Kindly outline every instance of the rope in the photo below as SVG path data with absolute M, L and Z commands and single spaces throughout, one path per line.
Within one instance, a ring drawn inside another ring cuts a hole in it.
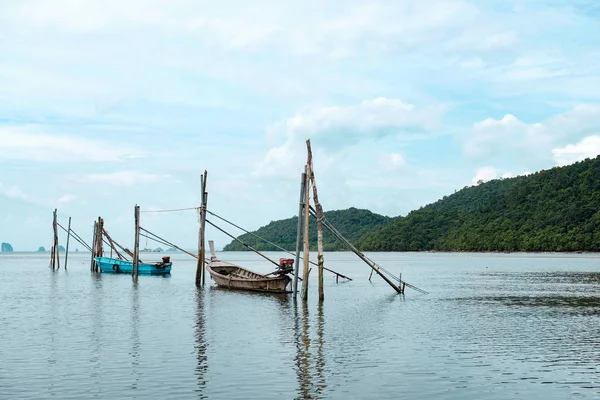
M 71 229 L 71 235 L 82 245 L 91 252 L 92 250 L 90 246 L 88 245 Z M 57 225 L 66 232 L 68 233 L 68 230 L 61 225 L 61 224 L 57 222 Z
M 383 278 L 387 280 L 385 276 L 384 278 L 384 273 L 388 275 L 388 278 L 391 278 L 400 283 L 403 283 L 410 288 L 411 288 L 424 294 L 428 294 L 428 292 L 409 284 L 385 269 L 370 259 L 361 252 L 351 243 L 346 239 L 341 234 L 324 216 L 323 218 L 323 224 L 339 239 L 350 248 L 351 252 L 352 251 L 364 261 L 376 272 Z M 314 209 L 311 205 L 310 210 L 310 214 L 316 218 L 316 214 Z
M 256 234 L 247 230 L 220 216 L 206 209 L 206 212 L 237 228 L 273 246 L 282 251 L 295 256 L 295 253 L 284 248 L 264 238 L 263 238 Z M 328 268 L 324 267 L 322 269 L 326 270 L 343 278 L 351 281 L 352 279 Z M 309 263 L 318 266 L 318 264 L 314 262 L 309 260 Z M 300 260 L 303 260 L 303 257 L 299 257 Z
M 196 210 L 200 207 L 191 207 L 187 208 L 172 209 L 158 210 L 148 210 L 140 211 L 143 213 L 157 213 L 172 212 L 187 211 L 192 210 Z
M 272 260 L 266 256 L 237 238 L 225 231 L 211 222 L 205 218 L 205 222 L 209 223 L 209 224 L 228 236 L 237 241 L 252 251 L 256 253 L 267 260 L 275 265 L 279 268 L 280 266 L 278 263 Z
M 198 256 L 187 251 L 173 244 L 153 233 L 141 227 L 140 226 L 140 231 L 143 231 L 154 237 L 149 237 L 141 234 L 139 235 L 150 239 L 162 244 L 169 246 L 170 246 L 187 254 L 197 259 L 199 257 Z

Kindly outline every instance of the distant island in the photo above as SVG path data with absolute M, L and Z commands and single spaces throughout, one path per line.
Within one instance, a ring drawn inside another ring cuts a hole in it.
M 40 252 L 46 252 L 46 249 L 42 246 L 40 246 L 37 251 Z
M 11 244 L 6 242 L 2 242 L 0 246 L 0 251 L 3 252 L 13 252 L 14 250 Z
M 600 156 L 593 159 L 587 159 L 565 167 L 557 167 L 524 176 L 494 180 L 466 187 L 406 215 L 390 218 L 355 208 L 326 212 L 325 216 L 336 228 L 362 251 L 456 251 L 481 252 L 600 252 Z M 274 221 L 252 233 L 290 250 L 295 249 L 296 243 L 297 217 Z M 260 241 L 250 233 L 238 237 L 244 242 L 260 250 L 276 250 L 276 247 Z M 332 235 L 324 231 L 325 251 L 343 250 L 342 245 Z M 225 251 L 248 250 L 235 240 L 224 247 Z M 311 250 L 316 248 L 315 222 L 311 219 L 310 242 Z

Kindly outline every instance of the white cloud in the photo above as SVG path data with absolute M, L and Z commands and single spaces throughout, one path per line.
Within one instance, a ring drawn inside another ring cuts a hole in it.
M 475 185 L 479 184 L 480 182 L 484 182 L 492 180 L 497 178 L 498 176 L 498 171 L 497 169 L 493 167 L 487 166 L 488 167 L 483 167 L 478 169 L 475 173 L 475 175 L 472 180 L 472 183 Z
M 471 157 L 478 158 L 489 157 L 501 154 L 505 155 L 518 153 L 522 156 L 549 159 L 553 148 L 566 140 L 576 140 L 600 129 L 600 106 L 595 104 L 585 104 L 577 106 L 566 112 L 555 115 L 542 121 L 529 124 L 520 120 L 512 114 L 508 114 L 498 120 L 491 118 L 475 123 L 471 132 L 463 137 L 463 149 L 465 154 Z
M 58 201 L 59 204 L 64 204 L 72 202 L 76 200 L 77 198 L 75 195 L 68 193 L 59 198 Z
M 135 171 L 119 171 L 117 172 L 86 175 L 78 178 L 79 182 L 91 184 L 98 184 L 118 186 L 131 186 L 137 184 L 154 183 L 165 179 L 169 177 L 169 175 L 148 174 Z
M 278 130 L 285 139 L 284 145 L 271 148 L 255 171 L 257 176 L 271 176 L 281 174 L 289 174 L 291 168 L 299 168 L 305 152 L 297 150 L 305 147 L 304 141 L 310 137 L 313 149 L 318 148 L 329 154 L 334 154 L 362 141 L 374 141 L 390 136 L 400 139 L 409 140 L 429 135 L 431 130 L 438 125 L 444 108 L 438 107 L 420 108 L 397 99 L 377 98 L 372 100 L 367 100 L 355 105 L 343 106 L 308 107 L 286 120 L 268 128 L 268 137 L 272 140 L 275 136 L 274 131 Z M 396 156 L 395 163 L 399 162 Z
M 395 153 L 385 153 L 379 156 L 379 163 L 381 167 L 385 171 L 396 171 L 400 169 L 405 166 L 406 166 L 406 162 L 404 158 L 401 154 Z
M 4 194 L 7 198 L 22 200 L 27 202 L 31 201 L 30 197 L 23 193 L 18 187 L 13 185 L 9 186 L 3 185 L 0 181 L 0 193 Z
M 0 126 L 0 158 L 11 160 L 20 160 L 42 162 L 117 162 L 135 155 L 131 152 L 117 144 L 110 144 L 100 141 L 65 135 L 51 134 L 39 132 L 40 128 L 33 125 L 23 126 Z
M 593 158 L 600 154 L 600 135 L 594 135 L 585 138 L 575 144 L 570 144 L 561 148 L 556 148 L 552 150 L 556 163 L 561 166 L 567 165 L 589 158 Z

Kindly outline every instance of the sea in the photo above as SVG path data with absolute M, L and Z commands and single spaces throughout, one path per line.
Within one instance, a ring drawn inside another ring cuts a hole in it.
M 326 271 L 324 282 L 325 301 L 318 303 L 316 267 L 310 273 L 308 298 L 232 291 L 216 287 L 208 276 L 204 288 L 194 286 L 196 261 L 183 253 L 171 253 L 173 272 L 167 277 L 116 275 L 90 272 L 90 253 L 70 253 L 67 267 L 49 270 L 49 253 L 0 253 L 0 399 L 457 399 L 600 399 L 600 255 L 587 254 L 366 253 L 372 260 L 428 294 L 407 288 L 400 296 L 375 273 L 370 279 L 370 268 L 350 252 L 325 253 L 325 266 L 353 278 L 350 282 Z M 217 256 L 259 272 L 271 272 L 273 265 L 251 252 L 223 252 Z M 144 261 L 159 260 L 165 253 L 141 253 Z M 289 256 L 283 253 L 266 253 L 272 259 Z

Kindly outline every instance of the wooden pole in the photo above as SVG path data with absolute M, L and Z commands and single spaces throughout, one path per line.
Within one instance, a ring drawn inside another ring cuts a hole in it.
M 98 223 L 97 230 L 98 228 L 97 240 L 98 242 L 96 250 L 96 256 L 98 257 L 102 257 L 103 255 L 103 230 L 104 232 L 103 223 L 104 223 L 103 218 L 99 217 L 98 218 Z
M 132 272 L 132 277 L 137 280 L 139 269 L 139 247 L 140 225 L 140 207 L 136 203 L 134 210 L 135 227 L 134 248 L 134 252 Z
M 53 245 L 50 250 L 51 255 L 50 266 L 51 269 L 54 270 L 54 265 L 53 267 L 54 259 L 54 245 Z
M 69 217 L 68 227 L 67 238 L 66 246 L 65 259 L 65 263 L 64 267 L 66 271 L 67 268 L 68 256 L 69 249 L 69 245 L 71 232 L 71 217 Z
M 297 236 L 296 251 L 294 267 L 295 266 L 293 285 L 293 290 L 294 298 L 296 298 L 298 291 L 299 264 L 300 258 L 300 249 L 302 242 L 303 213 L 304 206 L 304 202 L 306 186 L 306 174 L 302 172 L 301 177 L 301 184 L 298 217 Z
M 57 209 L 55 209 L 54 212 L 53 222 L 54 238 L 54 249 L 55 247 L 54 255 L 54 259 L 56 263 L 56 265 L 53 260 L 53 271 L 54 269 L 55 265 L 57 270 L 58 269 L 60 268 L 59 247 L 58 249 L 58 236 L 57 215 Z
M 206 272 L 205 268 L 206 258 L 206 248 L 204 245 L 206 238 L 206 214 L 208 198 L 208 194 L 205 190 L 203 198 L 204 206 L 202 210 L 203 214 L 202 221 L 202 241 L 203 245 L 202 254 L 202 281 L 201 283 L 203 287 L 205 284 L 205 280 Z M 205 189 L 206 187 L 206 175 L 204 181 Z
M 205 252 L 204 245 L 204 233 L 206 213 L 206 205 L 205 201 L 207 200 L 206 189 L 207 172 L 206 169 L 201 177 L 201 205 L 199 211 L 199 219 L 198 242 L 198 256 L 195 283 L 197 287 L 201 286 L 203 283 L 203 278 L 205 262 L 204 256 Z
M 305 168 L 305 186 L 304 209 L 304 233 L 303 238 L 304 242 L 303 255 L 303 273 L 302 296 L 304 301 L 308 301 L 308 287 L 309 281 L 308 277 L 309 273 L 309 215 L 310 217 L 309 201 L 310 183 L 309 178 L 310 174 L 309 167 L 308 163 Z
M 97 227 L 97 223 L 98 222 L 94 221 L 94 225 L 93 238 L 91 252 L 91 260 L 90 269 L 93 273 L 95 270 L 95 260 L 94 262 L 96 243 Z
M 318 251 L 318 284 L 319 300 L 321 303 L 324 299 L 324 286 L 323 277 L 324 273 L 323 268 L 324 261 L 323 252 L 323 227 L 322 223 L 323 217 L 323 209 L 318 198 L 318 194 L 312 162 L 312 153 L 310 139 L 306 141 L 308 154 L 310 177 L 313 189 L 313 200 L 315 204 L 317 221 Z

